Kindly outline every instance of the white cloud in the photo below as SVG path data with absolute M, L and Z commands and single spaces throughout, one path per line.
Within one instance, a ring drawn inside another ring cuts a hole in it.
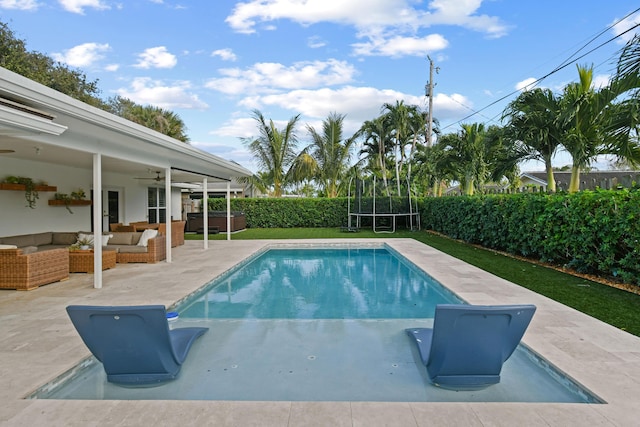
M 531 77 L 516 83 L 515 88 L 516 90 L 521 91 L 531 90 L 537 87 L 533 84 L 538 80 L 535 78 Z
M 312 36 L 307 39 L 307 46 L 311 48 L 319 48 L 323 47 L 327 45 L 326 41 L 324 40 L 319 36 Z
M 435 25 L 450 25 L 459 26 L 482 32 L 494 37 L 500 37 L 506 33 L 507 27 L 499 18 L 476 14 L 483 0 L 432 0 L 425 8 L 422 2 L 411 0 L 343 0 L 339 2 L 323 0 L 251 0 L 238 3 L 225 21 L 236 31 L 242 33 L 254 33 L 258 24 L 273 22 L 282 19 L 288 19 L 303 25 L 309 25 L 321 22 L 329 22 L 352 25 L 362 30 L 388 28 L 402 28 L 414 30 Z
M 237 56 L 235 54 L 232 50 L 233 49 L 226 48 L 224 49 L 219 49 L 212 52 L 212 56 L 217 56 L 221 58 L 222 60 L 235 62 L 237 60 Z
M 356 70 L 350 63 L 333 59 L 325 61 L 311 61 L 294 63 L 291 67 L 276 63 L 258 63 L 247 69 L 232 68 L 219 70 L 224 77 L 212 79 L 207 82 L 206 87 L 230 95 L 252 93 L 269 93 L 279 89 L 287 89 L 312 88 L 322 86 L 329 86 L 349 83 L 353 80 Z
M 634 13 L 634 14 L 622 20 L 618 19 L 614 20 L 612 30 L 615 36 L 621 36 L 618 40 L 618 44 L 624 44 L 633 38 L 634 35 L 638 33 L 638 29 L 636 28 L 632 30 L 630 29 L 640 23 L 640 13 Z
M 30 10 L 37 10 L 40 5 L 36 0 L 0 0 L 0 8 L 5 9 Z
M 379 116 L 381 106 L 385 103 L 393 103 L 397 100 L 402 100 L 407 104 L 418 105 L 424 108 L 426 98 L 407 94 L 393 90 L 383 90 L 371 87 L 348 86 L 338 89 L 296 90 L 286 93 L 246 97 L 238 104 L 246 110 L 234 113 L 232 118 L 210 133 L 219 137 L 244 138 L 256 136 L 256 123 L 250 114 L 250 110 L 259 109 L 267 119 L 272 119 L 278 128 L 282 128 L 291 117 L 297 114 L 302 114 L 298 130 L 304 139 L 305 128 L 307 124 L 319 129 L 322 125 L 322 121 L 332 112 L 345 115 L 343 126 L 344 136 L 351 136 L 359 129 L 363 122 Z M 435 117 L 441 121 L 456 121 L 467 115 L 469 110 L 463 106 L 472 107 L 473 103 L 461 94 L 437 94 L 434 98 L 434 107 Z
M 232 118 L 217 129 L 211 132 L 213 135 L 222 136 L 242 138 L 247 138 L 256 134 L 256 124 L 255 120 L 247 115 L 246 117 Z
M 198 95 L 192 92 L 190 83 L 185 81 L 174 82 L 171 86 L 162 82 L 142 77 L 134 80 L 131 84 L 129 88 L 122 88 L 117 90 L 117 94 L 127 98 L 139 104 L 146 105 L 151 105 L 170 110 L 179 108 L 184 109 L 204 109 L 209 108 L 207 104 L 199 99 Z
M 120 66 L 119 64 L 110 64 L 104 67 L 106 71 L 114 72 L 119 70 Z
M 594 88 L 597 90 L 601 88 L 605 87 L 609 85 L 611 80 L 611 76 L 609 75 L 597 75 L 593 77 L 592 86 Z
M 111 47 L 107 44 L 87 43 L 76 46 L 64 51 L 64 53 L 52 53 L 52 57 L 57 61 L 62 62 L 74 67 L 87 67 L 104 58 L 103 53 L 109 51 Z
M 438 34 L 433 34 L 420 38 L 414 37 L 392 36 L 388 38 L 376 36 L 370 37 L 370 41 L 363 43 L 357 43 L 352 45 L 355 55 L 364 56 L 387 56 L 391 57 L 412 56 L 425 56 L 436 51 L 444 49 L 448 46 L 448 41 L 442 36 Z
M 99 10 L 103 10 L 111 8 L 101 0 L 58 0 L 61 6 L 66 10 L 73 13 L 84 14 L 84 8 L 93 8 Z
M 177 60 L 176 56 L 168 52 L 166 47 L 162 46 L 149 48 L 139 55 L 139 60 L 134 66 L 138 68 L 142 68 L 146 69 L 151 68 L 172 68 L 177 64 Z

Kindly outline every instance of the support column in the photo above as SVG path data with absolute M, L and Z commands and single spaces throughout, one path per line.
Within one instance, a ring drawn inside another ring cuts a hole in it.
M 201 205 L 201 209 L 203 214 L 204 249 L 208 249 L 208 227 L 209 229 L 208 222 L 208 184 L 206 176 L 203 180 L 203 190 L 202 192 L 203 196 Z
M 171 168 L 169 167 L 165 169 L 165 219 L 166 239 L 165 243 L 166 247 L 166 262 L 171 264 L 172 260 L 172 243 L 171 220 L 172 207 L 171 174 Z
M 101 154 L 93 153 L 93 237 L 94 243 L 93 247 L 94 253 L 94 272 L 93 276 L 95 289 L 101 289 L 103 276 L 102 261 L 102 220 L 103 215 L 102 192 L 102 177 Z
M 227 216 L 226 220 L 227 234 L 227 240 L 231 240 L 231 230 L 230 209 L 230 181 L 227 182 L 226 197 L 226 204 Z

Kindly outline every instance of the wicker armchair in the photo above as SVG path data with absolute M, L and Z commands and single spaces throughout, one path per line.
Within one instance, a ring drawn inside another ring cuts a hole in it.
M 117 263 L 155 263 L 160 261 L 166 259 L 166 239 L 164 235 L 159 235 L 154 238 L 148 240 L 147 251 L 145 252 L 117 252 Z
M 0 250 L 0 289 L 30 290 L 46 284 L 68 279 L 69 277 L 69 251 L 65 248 L 61 248 L 27 254 L 23 254 L 21 249 L 4 249 Z
M 186 221 L 171 221 L 171 246 L 176 247 L 182 245 L 184 245 L 185 241 L 184 235 L 185 229 Z M 159 232 L 166 236 L 166 223 L 160 223 L 158 229 Z

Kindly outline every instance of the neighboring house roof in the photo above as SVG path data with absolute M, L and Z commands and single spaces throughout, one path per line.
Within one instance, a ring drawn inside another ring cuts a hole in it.
M 640 185 L 640 171 L 635 170 L 629 171 L 615 170 L 617 171 L 598 171 L 582 172 L 580 176 L 580 190 L 588 189 L 593 190 L 597 188 L 606 189 L 615 188 L 619 186 L 630 188 L 633 185 Z M 547 184 L 547 174 L 543 171 L 535 171 L 531 172 L 524 172 L 520 174 L 521 188 L 532 185 L 546 188 Z M 554 177 L 556 181 L 557 190 L 564 190 L 568 189 L 571 176 L 571 172 L 567 171 L 554 171 Z M 501 184 L 489 183 L 485 186 L 485 190 L 489 192 L 501 192 L 506 190 L 510 186 Z M 460 186 L 457 184 L 446 189 L 444 194 L 449 194 L 460 193 Z
M 4 155 L 22 159 L 43 161 L 76 167 L 91 168 L 94 154 L 101 154 L 103 171 L 140 176 L 156 170 L 171 169 L 172 182 L 201 182 L 205 177 L 213 180 L 228 181 L 235 177 L 252 175 L 250 171 L 236 163 L 195 148 L 188 144 L 89 105 L 0 67 L 0 149 Z
M 581 172 L 580 177 L 580 189 L 594 189 L 596 188 L 609 189 L 620 185 L 624 187 L 630 187 L 633 183 L 640 184 L 640 171 L 634 170 L 616 170 L 614 171 L 597 171 Z M 525 172 L 521 174 L 521 179 L 524 183 L 528 180 L 533 184 L 542 186 L 546 186 L 547 182 L 546 172 L 542 171 L 540 172 Z M 571 171 L 554 171 L 554 176 L 558 189 L 564 189 L 568 188 L 571 177 Z

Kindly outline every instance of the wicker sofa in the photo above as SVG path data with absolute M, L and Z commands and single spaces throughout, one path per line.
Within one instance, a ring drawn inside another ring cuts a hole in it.
M 0 249 L 0 289 L 6 289 L 29 290 L 34 289 L 40 286 L 67 279 L 69 278 L 69 253 L 68 249 L 55 249 L 39 252 L 24 254 L 22 249 Z
M 77 233 L 56 232 L 46 232 L 26 235 L 4 237 L 0 238 L 0 245 L 13 248 L 0 249 L 0 289 L 32 290 L 40 286 L 64 280 L 69 278 L 69 254 L 68 247 L 77 240 Z
M 154 263 L 166 259 L 166 236 L 159 234 L 153 238 L 149 239 L 146 246 L 137 245 L 144 232 L 110 232 L 111 236 L 107 245 L 102 249 L 111 250 L 115 250 L 117 253 L 116 257 L 117 263 Z

